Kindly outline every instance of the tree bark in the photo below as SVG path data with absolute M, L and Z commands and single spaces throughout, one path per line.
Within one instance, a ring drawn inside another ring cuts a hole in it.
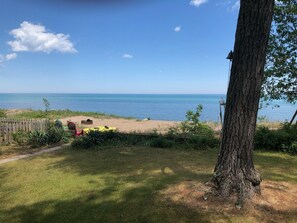
M 225 198 L 234 192 L 237 193 L 238 203 L 243 204 L 246 199 L 251 197 L 255 192 L 260 192 L 260 185 L 261 179 L 260 175 L 255 169 L 253 161 L 254 139 L 258 109 L 261 91 L 261 85 L 264 75 L 264 71 L 265 59 L 274 7 L 274 0 L 241 0 L 241 4 L 237 26 L 230 80 L 228 88 L 222 140 L 213 180 L 217 189 L 218 194 Z

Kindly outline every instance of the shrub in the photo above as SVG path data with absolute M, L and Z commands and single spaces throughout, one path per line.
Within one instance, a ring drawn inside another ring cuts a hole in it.
M 32 146 L 31 147 L 35 148 L 43 146 L 47 144 L 48 138 L 46 133 L 44 132 L 38 131 L 34 131 L 30 133 L 29 132 L 28 144 Z
M 168 132 L 167 136 L 170 137 L 178 139 L 179 138 L 185 138 L 184 142 L 179 142 L 181 147 L 191 148 L 198 149 L 213 148 L 218 146 L 219 144 L 219 139 L 215 136 L 215 132 L 208 126 L 202 123 L 185 121 L 186 122 L 182 122 L 179 126 L 171 127 Z M 194 119 L 197 120 L 199 119 Z
M 289 146 L 283 144 L 282 147 L 282 151 L 288 153 L 292 155 L 297 155 L 297 141 L 295 141 Z
M 101 132 L 97 131 L 92 131 L 88 132 L 85 136 L 85 138 L 87 138 L 92 144 L 97 145 L 98 145 L 104 142 L 103 135 Z
M 146 146 L 162 148 L 182 147 L 198 149 L 211 147 L 215 147 L 218 145 L 219 141 L 214 135 L 213 131 L 210 128 L 202 126 L 202 131 L 200 131 L 201 135 L 184 135 L 179 132 L 175 132 L 167 135 L 161 135 L 154 131 L 150 134 L 142 135 L 138 133 L 132 133 L 128 134 L 116 132 L 108 132 L 90 131 L 85 135 L 74 140 L 71 147 L 76 148 L 87 149 L 96 146 L 96 147 L 109 146 L 131 146 L 135 145 L 142 146 Z
M 24 131 L 18 131 L 12 134 L 13 138 L 14 141 L 20 146 L 24 146 L 28 144 L 29 137 L 29 133 L 28 133 Z
M 43 100 L 43 103 L 45 107 L 45 111 L 46 113 L 50 111 L 50 102 L 45 98 L 41 99 Z
M 289 125 L 289 123 L 285 123 L 283 124 L 281 129 L 289 134 L 290 134 L 292 140 L 294 141 L 295 138 L 296 140 L 297 134 L 297 123 L 295 124 Z
M 50 126 L 47 131 L 47 142 L 48 144 L 52 144 L 62 142 L 67 143 L 65 142 L 69 142 L 70 134 L 67 133 L 64 129 L 53 126 Z
M 183 133 L 196 134 L 198 133 L 200 128 L 201 128 L 201 124 L 199 120 L 200 117 L 203 109 L 203 107 L 202 105 L 198 105 L 196 109 L 196 111 L 190 111 L 192 110 L 187 111 L 186 116 L 186 121 L 182 122 L 181 125 L 181 129 Z
M 105 142 L 117 139 L 118 137 L 119 139 L 119 134 L 112 131 L 105 132 L 95 131 L 91 131 L 87 133 L 86 136 L 94 145 L 99 145 Z
M 297 124 L 291 125 L 291 126 L 286 123 L 284 124 L 283 124 L 281 128 L 276 130 L 271 130 L 266 127 L 261 126 L 257 128 L 254 141 L 256 150 L 257 149 L 261 149 L 277 151 L 290 151 L 295 149 L 295 143 L 297 140 Z
M 196 135 L 198 136 L 192 136 L 189 140 L 189 144 L 193 145 L 194 149 L 200 149 L 213 148 L 218 146 L 219 144 L 219 139 L 209 135 L 210 136 L 206 136 L 200 135 L 202 136 Z
M 0 109 L 0 118 L 5 117 L 6 117 L 6 111 L 2 109 Z
M 77 149 L 88 149 L 94 146 L 94 145 L 91 140 L 87 137 L 83 136 L 84 137 L 79 137 L 74 140 L 71 144 L 71 147 Z
M 174 142 L 171 140 L 166 139 L 162 138 L 154 138 L 156 139 L 152 139 L 149 144 L 151 147 L 164 148 L 172 148 L 174 146 Z
M 33 147 L 41 147 L 41 146 L 53 144 L 61 142 L 65 143 L 69 142 L 70 137 L 70 133 L 65 131 L 64 130 L 64 129 L 54 126 L 54 123 L 49 123 L 47 128 L 45 132 L 39 131 L 34 131 L 28 134 L 28 145 L 29 145 Z

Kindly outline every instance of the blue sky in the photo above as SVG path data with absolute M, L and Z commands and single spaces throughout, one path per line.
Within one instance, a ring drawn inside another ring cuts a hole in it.
M 0 93 L 7 93 L 146 93 L 184 94 L 207 93 L 225 93 L 227 88 L 228 70 L 229 62 L 224 58 L 233 47 L 238 11 L 238 0 L 137 0 L 117 1 L 112 2 L 96 0 L 1 0 L 0 19 Z

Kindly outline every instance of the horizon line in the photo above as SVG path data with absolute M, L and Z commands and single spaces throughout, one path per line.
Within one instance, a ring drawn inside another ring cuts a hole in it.
M 85 93 L 87 92 L 82 93 L 66 92 L 0 92 L 0 94 L 98 94 L 113 95 L 117 94 L 117 95 L 121 94 L 126 95 L 226 95 L 226 93 Z

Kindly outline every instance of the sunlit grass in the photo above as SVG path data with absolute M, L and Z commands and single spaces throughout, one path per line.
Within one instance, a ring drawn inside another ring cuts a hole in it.
M 196 211 L 184 206 L 163 201 L 159 192 L 182 181 L 193 180 L 203 183 L 211 178 L 217 155 L 217 150 L 208 150 L 202 151 L 190 150 L 158 149 L 142 147 L 128 147 L 93 151 L 76 151 L 68 149 L 24 160 L 17 161 L 0 166 L 0 222 L 116 222 L 209 222 L 213 220 L 212 214 Z M 288 181 L 297 185 L 297 158 L 282 154 L 262 152 L 257 152 L 255 158 L 257 167 L 263 174 L 264 180 L 283 181 Z M 237 220 L 222 214 L 222 222 L 229 221 L 233 222 Z

